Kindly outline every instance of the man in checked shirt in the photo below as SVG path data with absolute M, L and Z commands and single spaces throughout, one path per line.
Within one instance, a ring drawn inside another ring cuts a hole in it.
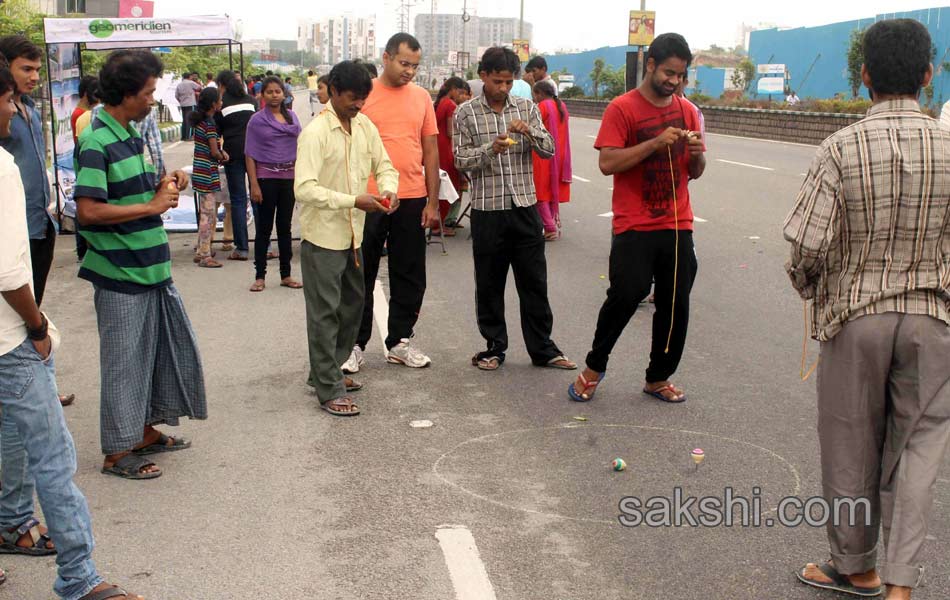
M 510 95 L 515 76 L 520 70 L 519 58 L 509 48 L 493 47 L 486 51 L 478 68 L 483 85 L 482 94 L 457 108 L 453 137 L 456 167 L 469 173 L 472 180 L 472 211 L 471 220 L 476 286 L 477 319 L 480 332 L 487 342 L 487 349 L 473 356 L 472 364 L 482 370 L 496 371 L 505 359 L 508 341 L 504 310 L 504 295 L 509 267 L 513 270 L 521 307 L 522 330 L 528 352 L 534 365 L 570 370 L 578 368 L 558 348 L 551 339 L 553 320 L 547 293 L 547 274 L 542 223 L 534 206 L 536 199 L 533 181 L 532 152 L 549 159 L 554 153 L 554 140 L 543 126 L 538 108 L 529 100 Z
M 923 574 L 922 549 L 933 510 L 933 487 L 950 442 L 950 145 L 950 133 L 921 112 L 917 97 L 932 79 L 931 40 L 926 28 L 915 20 L 901 19 L 875 22 L 865 33 L 862 78 L 874 101 L 865 119 L 830 136 L 819 148 L 793 210 L 785 222 L 784 235 L 791 244 L 791 259 L 786 268 L 801 298 L 812 301 L 812 334 L 821 344 L 817 383 L 818 427 L 824 497 L 830 507 L 851 499 L 859 503 L 833 516 L 827 528 L 831 559 L 823 564 L 809 563 L 796 574 L 807 585 L 867 596 L 883 593 L 882 583 L 887 586 L 887 600 L 908 600 Z M 879 528 L 884 535 L 882 570 L 876 571 Z

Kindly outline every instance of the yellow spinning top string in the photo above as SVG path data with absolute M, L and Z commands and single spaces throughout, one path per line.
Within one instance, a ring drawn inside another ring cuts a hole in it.
M 815 364 L 806 372 L 807 345 L 808 335 L 807 301 L 803 301 L 803 333 L 802 356 L 801 361 L 800 376 L 803 382 L 808 380 L 815 371 L 819 363 L 820 358 L 816 360 Z
M 672 158 L 671 148 L 667 145 L 669 163 L 671 175 L 671 181 L 673 196 L 674 217 L 675 225 L 674 273 L 674 277 L 671 310 L 670 325 L 666 347 L 664 351 L 665 355 L 669 353 L 674 324 L 674 317 L 677 287 L 678 273 L 678 254 L 679 244 L 678 211 L 676 193 L 676 184 Z

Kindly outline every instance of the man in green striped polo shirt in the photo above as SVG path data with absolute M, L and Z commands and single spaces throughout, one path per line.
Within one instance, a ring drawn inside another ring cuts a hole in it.
M 195 419 L 207 418 L 203 373 L 195 336 L 181 299 L 172 282 L 170 251 L 161 215 L 178 204 L 178 191 L 189 183 L 186 175 L 178 170 L 157 183 L 154 168 L 144 160 L 144 143 L 138 131 L 128 123 L 145 118 L 150 110 L 157 79 L 162 74 L 163 64 L 150 51 L 128 50 L 111 53 L 100 73 L 101 96 L 105 106 L 79 137 L 78 171 L 75 192 L 81 234 L 89 246 L 78 276 L 93 283 L 100 341 L 101 399 L 101 444 L 105 458 L 102 472 L 130 479 L 149 479 L 161 476 L 161 469 L 143 456 L 188 448 L 191 442 L 162 434 L 153 426 L 161 424 L 175 426 L 182 415 Z

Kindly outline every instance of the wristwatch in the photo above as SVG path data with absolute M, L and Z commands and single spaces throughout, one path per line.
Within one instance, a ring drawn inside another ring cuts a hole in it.
M 48 335 L 48 329 L 49 323 L 45 315 L 41 313 L 42 318 L 42 322 L 40 327 L 36 329 L 32 329 L 27 326 L 28 338 L 33 341 L 42 341 L 46 339 Z

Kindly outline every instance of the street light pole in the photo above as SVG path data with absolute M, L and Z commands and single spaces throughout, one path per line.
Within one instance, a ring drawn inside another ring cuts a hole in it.
M 643 63 L 644 59 L 644 50 L 641 44 L 638 48 L 636 79 L 636 86 L 639 87 L 643 80 L 643 75 L 644 67 Z M 641 0 L 640 5 L 640 11 L 646 11 L 646 0 Z
M 520 8 L 519 31 L 519 39 L 524 40 L 524 0 L 520 0 Z

